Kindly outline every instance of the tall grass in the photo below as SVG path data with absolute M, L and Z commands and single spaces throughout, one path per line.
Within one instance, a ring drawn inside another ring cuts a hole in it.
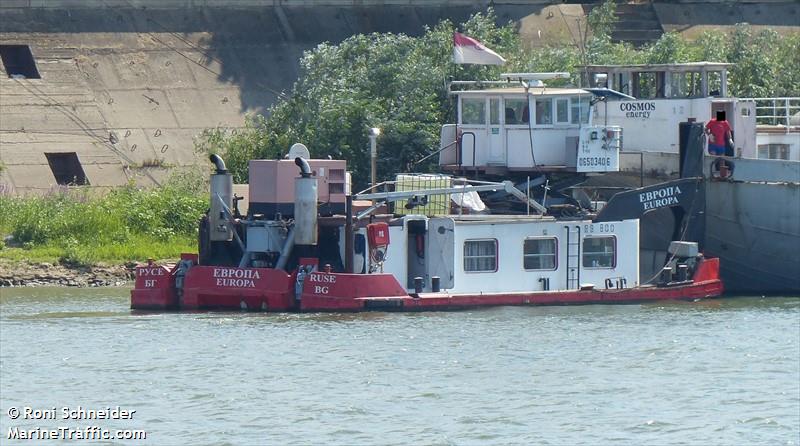
M 161 187 L 152 189 L 140 189 L 130 186 L 114 190 L 102 196 L 83 189 L 58 189 L 44 196 L 28 197 L 0 196 L 0 236 L 13 236 L 12 248 L 0 246 L 0 257 L 12 260 L 53 261 L 76 264 L 119 263 L 155 258 L 173 258 L 186 251 L 196 251 L 197 220 L 206 211 L 208 200 L 204 188 L 196 181 L 182 182 L 176 179 Z

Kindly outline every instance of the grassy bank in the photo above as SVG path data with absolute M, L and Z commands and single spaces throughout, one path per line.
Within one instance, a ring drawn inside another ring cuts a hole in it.
M 181 252 L 197 252 L 197 221 L 207 208 L 206 188 L 194 182 L 182 183 L 173 180 L 169 185 L 154 189 L 142 190 L 132 187 L 119 188 L 101 197 L 84 189 L 60 189 L 39 197 L 22 197 L 0 196 L 0 235 L 13 237 L 8 244 L 0 243 L 0 259 L 13 262 L 41 262 L 86 265 L 101 263 L 118 264 L 152 258 L 161 259 L 178 257 Z

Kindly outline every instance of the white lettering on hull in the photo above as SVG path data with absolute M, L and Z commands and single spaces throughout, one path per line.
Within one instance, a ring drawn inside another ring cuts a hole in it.
M 662 207 L 671 206 L 679 203 L 677 195 L 681 194 L 680 186 L 671 186 L 639 194 L 640 204 L 642 202 L 643 210 L 650 210 Z
M 332 283 L 330 284 L 336 283 L 336 276 L 332 275 L 315 273 L 309 274 L 309 281 L 319 283 Z
M 213 276 L 216 280 L 215 284 L 219 287 L 246 288 L 255 288 L 256 286 L 255 280 L 261 279 L 260 274 L 257 270 L 251 269 L 229 268 L 214 268 L 213 272 Z
M 216 278 L 216 286 L 221 287 L 244 288 L 255 288 L 255 281 L 248 279 L 221 278 Z
M 161 276 L 165 275 L 165 269 L 159 267 L 157 268 L 137 268 L 137 274 L 142 277 L 153 276 Z

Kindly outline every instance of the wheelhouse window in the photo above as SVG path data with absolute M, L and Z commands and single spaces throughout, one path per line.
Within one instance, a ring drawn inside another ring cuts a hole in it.
M 565 98 L 556 99 L 556 123 L 561 124 L 569 124 L 570 120 L 569 99 Z
M 702 73 L 697 71 L 689 71 L 691 72 L 672 73 L 670 77 L 670 97 L 675 98 L 685 98 L 698 97 L 702 96 Z
M 578 98 L 571 98 L 571 122 L 574 124 L 589 124 L 590 97 L 582 97 Z
M 461 124 L 470 124 L 485 125 L 486 121 L 485 108 L 485 100 L 482 98 L 462 98 L 461 103 Z
M 490 125 L 495 126 L 499 126 L 501 122 L 500 121 L 500 98 L 490 98 Z
M 505 116 L 505 125 L 520 125 L 522 124 L 527 125 L 529 121 L 529 108 L 527 99 L 521 98 L 504 98 Z
M 483 240 L 466 240 L 464 243 L 464 272 L 493 272 L 497 271 L 497 241 L 494 239 L 485 239 Z
M 583 253 L 583 267 L 588 268 L 614 268 L 616 265 L 616 238 L 613 236 L 605 236 L 603 237 L 588 237 L 584 238 L 582 247 Z
M 553 124 L 553 101 L 550 97 L 546 99 L 537 99 L 536 102 L 536 117 L 535 117 L 537 125 L 549 125 Z
M 717 97 L 722 96 L 723 89 L 722 78 L 722 72 L 718 71 L 707 72 L 707 80 L 708 96 L 712 96 Z
M 664 97 L 664 90 L 663 86 L 664 80 L 664 72 L 639 72 L 633 74 L 633 96 L 639 99 L 647 99 L 660 98 Z
M 523 253 L 524 270 L 552 270 L 556 269 L 557 261 L 557 243 L 555 238 L 532 238 L 524 240 Z

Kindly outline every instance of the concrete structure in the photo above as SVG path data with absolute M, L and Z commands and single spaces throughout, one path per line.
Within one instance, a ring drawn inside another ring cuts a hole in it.
M 445 18 L 458 23 L 493 3 L 500 23 L 517 22 L 524 40 L 533 46 L 576 39 L 586 10 L 581 5 L 539 0 L 230 0 L 1 0 L 0 5 L 0 51 L 4 57 L 0 69 L 0 193 L 44 193 L 61 183 L 80 183 L 105 188 L 128 184 L 153 185 L 164 181 L 172 170 L 207 163 L 194 151 L 194 140 L 206 127 L 242 128 L 248 113 L 262 113 L 291 87 L 298 74 L 298 60 L 304 51 L 324 41 L 338 42 L 356 33 L 392 31 L 414 35 Z M 781 17 L 797 28 L 797 2 L 778 3 Z M 752 6 L 761 9 L 774 7 L 772 3 Z M 657 1 L 654 6 L 660 17 L 663 9 Z M 776 19 L 771 14 L 760 14 L 766 19 Z

